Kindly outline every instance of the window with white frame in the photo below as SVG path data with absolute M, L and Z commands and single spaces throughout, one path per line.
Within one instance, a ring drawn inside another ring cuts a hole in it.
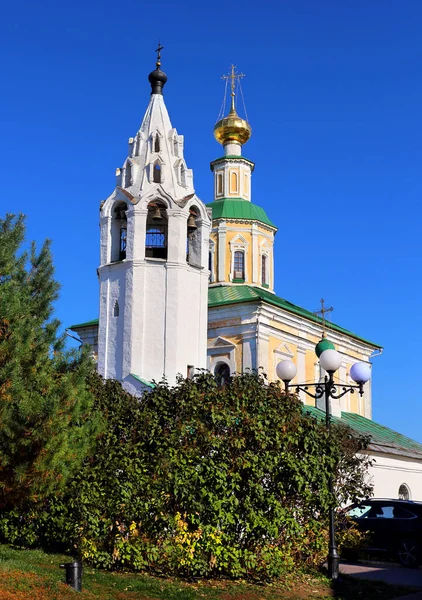
M 268 285 L 268 259 L 267 255 L 263 254 L 261 257 L 261 281 L 262 285 Z
M 240 250 L 236 250 L 234 253 L 233 266 L 233 280 L 239 279 L 244 280 L 245 278 L 245 256 L 244 251 Z

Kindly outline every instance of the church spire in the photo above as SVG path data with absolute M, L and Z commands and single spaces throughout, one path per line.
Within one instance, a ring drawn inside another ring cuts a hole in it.
M 162 95 L 162 90 L 164 86 L 167 81 L 167 76 L 161 69 L 161 52 L 164 48 L 159 42 L 157 49 L 154 51 L 158 53 L 157 54 L 156 69 L 150 73 L 148 78 L 152 88 L 151 95 L 156 94 Z

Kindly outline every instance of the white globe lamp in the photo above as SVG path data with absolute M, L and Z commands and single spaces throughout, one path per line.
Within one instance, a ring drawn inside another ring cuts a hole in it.
M 282 381 L 287 382 L 291 381 L 295 376 L 297 372 L 296 365 L 292 361 L 287 359 L 282 361 L 277 365 L 276 370 L 277 375 Z
M 319 360 L 320 364 L 323 368 L 323 369 L 329 373 L 333 373 L 340 367 L 342 359 L 339 353 L 334 349 L 327 349 L 320 355 Z
M 350 370 L 350 375 L 353 380 L 357 383 L 365 383 L 370 380 L 371 374 L 371 369 L 369 364 L 362 362 L 357 363 L 353 364 Z

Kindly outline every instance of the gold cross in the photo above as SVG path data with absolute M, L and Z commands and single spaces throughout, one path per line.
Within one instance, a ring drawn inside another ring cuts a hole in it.
M 227 80 L 231 79 L 231 96 L 234 97 L 235 95 L 235 80 L 239 80 L 245 76 L 245 74 L 236 72 L 236 67 L 233 63 L 231 66 L 231 73 L 227 75 L 223 75 L 222 78 L 223 79 Z
M 318 312 L 316 310 L 314 314 L 319 315 L 321 315 L 322 319 L 323 329 L 323 336 L 325 339 L 326 335 L 326 323 L 325 314 L 333 311 L 334 309 L 333 307 L 327 308 L 325 308 L 324 304 L 324 300 L 322 297 L 320 301 L 321 303 L 321 308 Z
M 161 50 L 165 48 L 159 42 L 158 45 L 157 49 L 154 51 L 157 52 L 157 60 L 156 64 L 157 68 L 161 66 Z

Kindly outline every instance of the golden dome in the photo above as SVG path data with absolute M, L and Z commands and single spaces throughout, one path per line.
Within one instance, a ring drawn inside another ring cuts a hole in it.
M 236 111 L 234 107 L 234 103 L 232 103 L 231 110 L 227 116 L 217 122 L 214 128 L 214 135 L 217 141 L 223 145 L 224 145 L 230 142 L 236 142 L 242 145 L 248 141 L 251 136 L 252 130 L 248 122 L 237 115 Z

